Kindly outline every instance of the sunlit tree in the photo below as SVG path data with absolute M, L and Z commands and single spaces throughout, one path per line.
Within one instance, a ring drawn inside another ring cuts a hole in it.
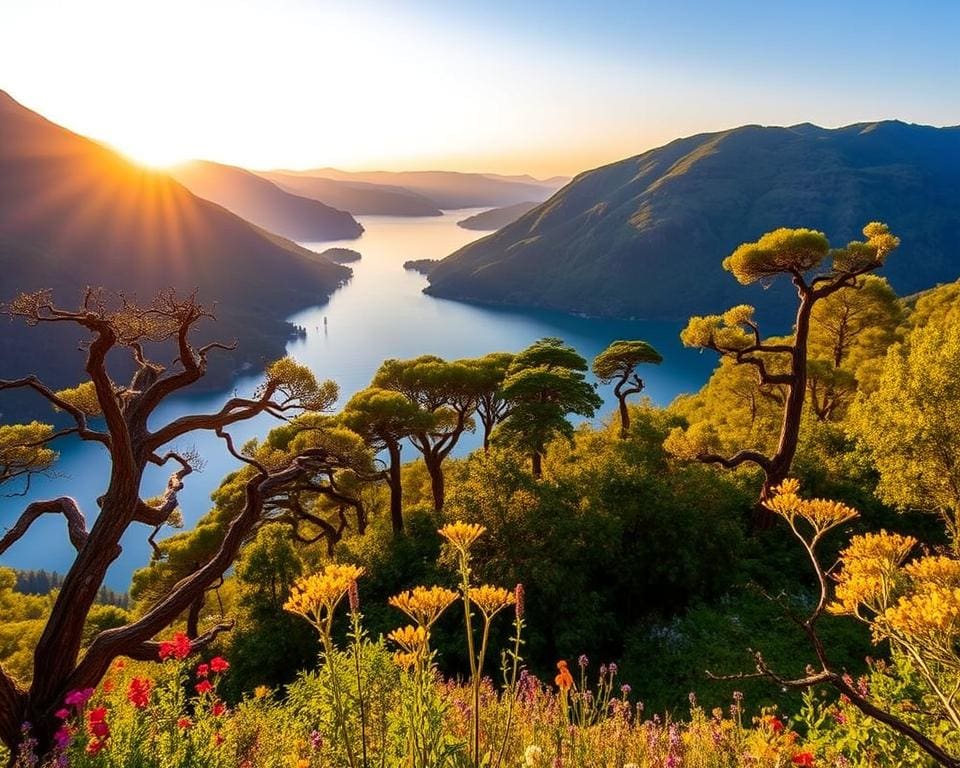
M 786 340 L 763 340 L 753 309 L 747 305 L 735 306 L 723 314 L 692 318 L 680 335 L 685 346 L 712 350 L 740 365 L 752 367 L 761 385 L 782 387 L 784 395 L 777 445 L 770 454 L 757 448 L 745 448 L 728 457 L 719 453 L 708 429 L 698 428 L 686 432 L 678 428 L 668 439 L 668 447 L 674 454 L 731 469 L 747 464 L 756 465 L 765 477 L 760 495 L 761 501 L 787 477 L 797 450 L 804 407 L 807 397 L 809 349 L 812 313 L 817 304 L 840 291 L 854 288 L 862 276 L 882 266 L 899 241 L 884 224 L 874 222 L 863 228 L 864 240 L 852 242 L 843 248 L 831 249 L 824 233 L 806 229 L 779 229 L 766 234 L 756 242 L 742 244 L 722 264 L 741 284 L 768 283 L 779 278 L 789 278 L 797 291 L 798 303 L 792 336 Z
M 643 391 L 644 383 L 637 372 L 637 367 L 642 364 L 658 364 L 662 362 L 662 356 L 647 342 L 636 340 L 625 341 L 619 340 L 613 342 L 594 359 L 592 368 L 593 372 L 602 383 L 607 384 L 614 383 L 614 394 L 618 400 L 621 436 L 626 438 L 630 425 L 630 419 L 627 398 Z
M 960 306 L 954 304 L 949 311 L 928 314 L 926 324 L 914 328 L 903 343 L 892 346 L 885 360 L 876 390 L 858 399 L 851 414 L 851 430 L 866 446 L 879 473 L 877 492 L 881 499 L 900 508 L 927 509 L 941 513 L 956 548 L 960 546 Z

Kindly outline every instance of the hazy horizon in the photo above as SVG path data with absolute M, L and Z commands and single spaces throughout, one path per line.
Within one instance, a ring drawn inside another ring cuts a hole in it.
M 6 35 L 0 58 L 4 89 L 21 103 L 76 132 L 111 145 L 136 161 L 163 166 L 198 158 L 254 169 L 428 170 L 566 176 L 640 153 L 679 137 L 751 124 L 784 125 L 811 122 L 829 128 L 888 119 L 939 126 L 960 124 L 960 103 L 944 95 L 960 92 L 960 59 L 949 37 L 960 25 L 960 7 L 941 3 L 924 15 L 894 2 L 809 3 L 802 7 L 778 7 L 742 1 L 715 6 L 701 0 L 684 5 L 656 2 L 614 2 L 600 10 L 579 2 L 465 3 L 452 6 L 432 0 L 416 0 L 401 7 L 376 0 L 344 4 L 302 0 L 191 3 L 175 0 L 160 7 L 147 2 L 40 0 L 3 7 L 0 16 Z

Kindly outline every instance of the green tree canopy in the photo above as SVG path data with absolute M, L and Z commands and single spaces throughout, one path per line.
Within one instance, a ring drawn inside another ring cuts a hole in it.
M 602 399 L 596 394 L 594 386 L 587 382 L 583 372 L 587 370 L 587 362 L 574 349 L 558 339 L 545 337 L 514 357 L 502 389 L 502 396 L 510 405 L 509 414 L 498 429 L 497 436 L 501 440 L 531 454 L 533 474 L 538 477 L 542 474 L 542 456 L 547 442 L 557 435 L 571 437 L 573 428 L 566 416 L 571 413 L 590 418 L 602 404 Z
M 349 400 L 339 418 L 344 425 L 358 434 L 376 451 L 386 450 L 389 457 L 386 478 L 390 491 L 391 522 L 395 534 L 403 531 L 401 463 L 402 441 L 418 433 L 431 431 L 437 420 L 433 413 L 423 410 L 412 400 L 400 392 L 374 387 L 370 387 L 357 393 Z
M 639 340 L 619 340 L 613 342 L 594 359 L 592 368 L 593 372 L 602 383 L 607 384 L 615 381 L 614 393 L 618 401 L 622 437 L 626 437 L 630 426 L 630 416 L 626 401 L 629 396 L 640 393 L 644 388 L 644 383 L 635 370 L 641 364 L 660 364 L 663 358 L 649 343 Z
M 881 499 L 902 508 L 931 509 L 942 514 L 956 547 L 960 538 L 960 384 L 960 308 L 956 305 L 948 312 L 931 314 L 925 325 L 915 327 L 903 343 L 892 346 L 886 357 L 876 390 L 858 399 L 851 412 L 852 431 L 869 449 L 880 475 L 877 492 Z

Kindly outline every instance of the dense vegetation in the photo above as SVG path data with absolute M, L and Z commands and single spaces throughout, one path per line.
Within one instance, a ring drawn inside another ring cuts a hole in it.
M 63 514 L 79 557 L 58 591 L 34 597 L 15 592 L 16 574 L 0 571 L 1 736 L 27 766 L 34 753 L 74 765 L 427 766 L 610 766 L 957 765 L 959 743 L 960 633 L 956 404 L 960 399 L 960 283 L 901 299 L 875 272 L 898 243 L 884 225 L 869 224 L 862 240 L 832 250 L 815 230 L 779 230 L 737 249 L 725 265 L 741 283 L 786 274 L 798 291 L 798 326 L 791 335 L 763 338 L 751 307 L 691 319 L 683 340 L 720 353 L 720 363 L 702 390 L 660 409 L 641 399 L 643 366 L 659 363 L 659 353 L 640 340 L 618 340 L 591 362 L 559 339 L 542 339 L 521 352 L 450 361 L 433 356 L 385 361 L 368 386 L 331 414 L 337 389 L 288 359 L 273 364 L 259 392 L 232 400 L 222 411 L 144 426 L 166 394 L 200 379 L 213 346 L 192 347 L 188 331 L 206 315 L 196 302 L 167 294 L 145 308 L 99 296 L 79 313 L 56 306 L 48 294 L 22 296 L 6 310 L 29 323 L 62 318 L 89 331 L 89 383 L 54 392 L 35 379 L 0 381 L 0 389 L 30 389 L 72 416 L 74 433 L 110 448 L 116 465 L 92 530 L 68 499 L 31 509 L 0 541 L 1 555 L 40 513 Z M 196 429 L 214 429 L 241 465 L 213 494 L 213 506 L 193 529 L 157 536 L 180 522 L 176 495 L 193 470 L 195 456 L 159 453 L 161 446 Z M 97 590 L 121 533 L 139 522 L 152 529 L 156 556 L 133 578 L 129 610 L 96 603 Z M 0 426 L 0 478 L 14 488 L 55 463 L 53 428 L 36 423 Z M 234 447 L 228 426 L 264 412 L 283 420 L 260 441 Z M 598 379 L 615 390 L 621 406 L 600 423 L 573 425 L 571 418 L 595 416 L 600 400 L 585 375 L 591 364 Z M 100 364 L 109 349 L 132 352 L 139 369 L 128 387 L 114 383 Z M 167 461 L 177 468 L 162 496 L 139 497 L 143 465 Z M 166 367 L 146 359 L 144 345 L 166 339 L 180 344 L 179 360 Z M 483 434 L 483 447 L 459 459 L 453 451 L 467 430 Z
M 720 271 L 720 260 L 742 242 L 780 226 L 806 226 L 825 232 L 833 242 L 845 242 L 857 236 L 862 223 L 878 217 L 904 238 L 903 254 L 882 272 L 900 293 L 915 292 L 957 277 L 956 240 L 960 225 L 955 201 L 960 193 L 960 128 L 935 128 L 890 121 L 829 130 L 806 124 L 788 128 L 749 126 L 679 139 L 655 150 L 583 173 L 541 205 L 499 231 L 463 247 L 430 272 L 428 294 L 490 303 L 542 307 L 596 316 L 680 319 L 745 301 L 756 305 L 768 319 L 787 325 L 793 313 L 783 311 L 787 290 L 738 290 Z

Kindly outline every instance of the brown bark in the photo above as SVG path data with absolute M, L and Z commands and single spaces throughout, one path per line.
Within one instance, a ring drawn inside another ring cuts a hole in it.
M 158 658 L 153 638 L 190 609 L 188 625 L 197 648 L 211 641 L 227 624 L 199 634 L 199 609 L 205 592 L 230 567 L 242 544 L 260 522 L 268 496 L 310 470 L 297 456 L 286 469 L 270 472 L 237 453 L 223 427 L 265 412 L 275 414 L 304 407 L 294 396 L 277 397 L 279 384 L 267 381 L 254 400 L 232 400 L 219 413 L 178 419 L 151 433 L 148 418 L 166 397 L 201 378 L 206 370 L 206 352 L 226 345 L 212 344 L 195 350 L 188 342 L 188 334 L 198 321 L 209 316 L 192 297 L 179 300 L 172 291 L 163 293 L 148 307 L 137 307 L 121 297 L 111 303 L 98 291 L 88 291 L 79 312 L 56 308 L 48 292 L 21 295 L 5 308 L 8 314 L 25 319 L 27 323 L 68 322 L 84 328 L 93 337 L 87 347 L 86 373 L 93 384 L 106 429 L 102 433 L 87 427 L 86 415 L 33 377 L 0 382 L 0 389 L 28 388 L 71 415 L 76 426 L 55 435 L 72 434 L 104 444 L 110 453 L 111 469 L 95 523 L 87 532 L 82 513 L 72 499 L 64 498 L 30 504 L 16 524 L 0 541 L 0 553 L 16 542 L 39 515 L 50 512 L 64 514 L 77 555 L 66 574 L 34 652 L 33 678 L 29 690 L 22 690 L 0 670 L 0 739 L 15 755 L 21 739 L 20 723 L 31 722 L 41 756 L 51 748 L 53 732 L 59 724 L 54 715 L 68 691 L 96 686 L 118 655 L 138 659 Z M 246 505 L 231 523 L 217 553 L 168 590 L 161 599 L 128 625 L 99 632 L 84 652 L 81 647 L 85 623 L 107 571 L 120 552 L 119 540 L 134 522 L 160 527 L 177 505 L 177 495 L 192 467 L 188 460 L 173 452 L 161 456 L 156 452 L 164 443 L 195 429 L 213 430 L 226 440 L 231 454 L 256 468 L 246 486 Z M 141 497 L 142 478 L 147 464 L 163 465 L 168 461 L 179 462 L 159 503 L 149 506 Z M 107 354 L 117 348 L 130 351 L 138 368 L 128 388 L 117 387 L 107 373 Z M 172 341 L 178 350 L 177 368 L 172 371 L 144 359 L 140 341 Z

